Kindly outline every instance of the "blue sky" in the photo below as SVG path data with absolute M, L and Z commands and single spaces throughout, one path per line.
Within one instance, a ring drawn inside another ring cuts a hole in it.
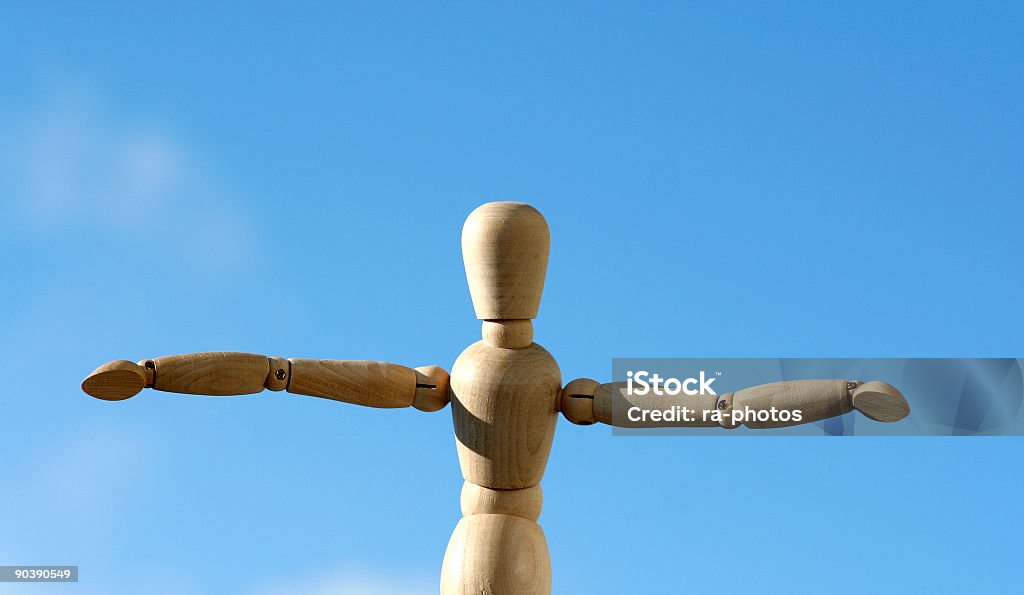
M 523 200 L 540 208 L 552 229 L 552 257 L 535 338 L 557 357 L 565 378 L 609 379 L 612 357 L 1020 357 L 1024 352 L 1024 238 L 1022 9 L 1013 3 L 836 3 L 350 4 L 51 3 L 4 2 L 0 12 L 0 263 L 4 271 L 0 355 L 7 371 L 0 397 L 0 564 L 79 564 L 80 584 L 0 588 L 4 593 L 420 593 L 435 590 L 444 547 L 457 520 L 460 483 L 449 412 L 371 410 L 282 393 L 212 399 L 146 392 L 122 404 L 91 400 L 77 388 L 88 371 L 107 360 L 215 350 L 445 366 L 479 336 L 461 264 L 459 233 L 466 214 L 488 200 Z M 552 552 L 555 593 L 709 593 L 1016 592 L 1021 582 L 1021 438 L 776 438 L 614 437 L 605 426 L 577 427 L 560 420 L 547 473 L 542 523 Z

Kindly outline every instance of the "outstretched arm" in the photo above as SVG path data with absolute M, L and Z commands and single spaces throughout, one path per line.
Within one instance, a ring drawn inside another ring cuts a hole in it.
M 578 379 L 569 383 L 562 391 L 560 408 L 563 415 L 573 423 L 587 425 L 598 422 L 614 426 L 633 428 L 686 426 L 692 427 L 719 426 L 730 429 L 743 425 L 755 429 L 784 427 L 818 421 L 857 410 L 874 421 L 895 422 L 909 415 L 909 405 L 901 393 L 889 384 L 876 381 L 866 382 L 839 380 L 802 380 L 775 382 L 720 395 L 630 395 L 624 382 L 600 384 L 590 379 Z M 667 421 L 660 415 L 644 415 L 644 411 L 666 411 L 674 409 L 677 417 Z M 689 414 L 683 416 L 683 407 Z
M 147 388 L 168 392 L 208 395 L 240 395 L 258 393 L 265 389 L 321 397 L 370 407 L 393 408 L 412 406 L 425 411 L 437 411 L 448 403 L 448 372 L 436 366 L 412 368 L 385 362 L 354 360 L 287 359 L 246 353 L 224 352 L 209 352 L 161 357 L 136 363 L 125 360 L 112 361 L 96 369 L 82 382 L 82 389 L 92 396 L 106 400 L 124 400 Z

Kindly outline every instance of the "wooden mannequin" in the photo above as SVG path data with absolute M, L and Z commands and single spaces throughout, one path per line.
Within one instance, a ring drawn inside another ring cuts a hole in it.
M 292 359 L 240 353 L 202 353 L 157 358 L 136 363 L 120 359 L 99 367 L 82 382 L 83 391 L 102 400 L 123 400 L 148 387 L 169 392 L 210 395 L 238 395 L 281 390 L 378 408 L 412 407 L 435 412 L 451 401 L 457 450 L 464 481 L 461 499 L 462 519 L 458 522 L 445 553 L 441 574 L 442 594 L 542 594 L 551 592 L 550 560 L 545 537 L 538 523 L 542 505 L 541 481 L 546 467 L 559 411 L 574 424 L 602 423 L 627 427 L 654 425 L 717 425 L 735 427 L 727 415 L 717 422 L 633 423 L 623 412 L 631 406 L 665 407 L 677 404 L 704 411 L 803 409 L 802 424 L 858 410 L 872 419 L 887 422 L 905 418 L 910 408 L 898 390 L 881 382 L 814 380 L 773 383 L 718 396 L 690 397 L 637 397 L 626 392 L 622 383 L 601 384 L 589 379 L 577 379 L 562 388 L 561 373 L 553 357 L 533 340 L 532 319 L 537 316 L 547 267 L 550 237 L 545 219 L 532 206 L 503 201 L 479 206 L 465 222 L 462 243 L 467 277 L 477 318 L 482 320 L 482 340 L 468 347 L 455 362 L 451 375 L 435 365 L 412 369 L 387 362 Z M 748 427 L 775 427 L 792 424 L 747 422 Z

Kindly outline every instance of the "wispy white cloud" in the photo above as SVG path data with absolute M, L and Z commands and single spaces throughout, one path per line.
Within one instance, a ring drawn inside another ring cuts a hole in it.
M 297 580 L 269 586 L 253 591 L 251 595 L 422 595 L 437 594 L 439 587 L 439 576 L 412 576 L 404 574 L 390 574 L 343 566 L 338 572 L 303 577 Z
M 148 450 L 141 437 L 122 428 L 93 426 L 64 436 L 52 444 L 37 444 L 32 447 L 21 446 L 14 452 L 8 470 L 8 485 L 4 486 L 0 518 L 4 527 L 0 542 L 0 550 L 18 554 L 18 559 L 44 559 L 49 552 L 76 552 L 84 556 L 91 556 L 96 544 L 104 540 L 113 527 L 112 521 L 123 498 L 123 489 L 144 471 Z
M 67 84 L 45 93 L 41 100 L 18 111 L 0 114 L 0 196 L 7 205 L 7 227 L 48 239 L 71 226 L 90 229 L 101 234 L 121 234 L 127 244 L 142 235 L 150 242 L 158 240 L 197 267 L 213 268 L 238 265 L 253 255 L 255 230 L 242 202 L 236 199 L 221 180 L 166 124 L 150 119 L 118 114 L 103 101 L 102 95 L 85 86 Z
M 135 222 L 151 214 L 160 204 L 169 200 L 175 188 L 186 174 L 183 152 L 167 135 L 156 130 L 133 129 L 104 118 L 95 98 L 80 90 L 53 97 L 17 123 L 8 141 L 7 151 L 16 170 L 9 173 L 14 183 L 14 194 L 22 211 L 37 223 L 52 224 L 84 216 L 111 223 Z

